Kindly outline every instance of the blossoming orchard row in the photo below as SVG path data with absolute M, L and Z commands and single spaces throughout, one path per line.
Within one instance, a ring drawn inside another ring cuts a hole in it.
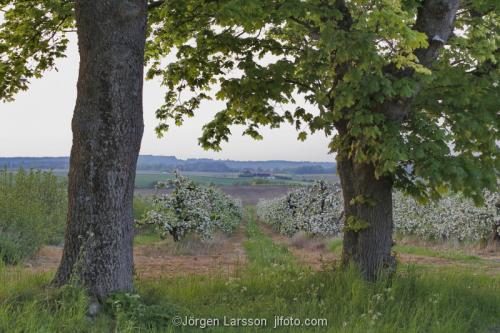
M 395 231 L 407 235 L 411 234 L 428 239 L 443 239 L 474 240 L 487 239 L 494 232 L 500 233 L 500 229 L 495 205 L 499 200 L 499 193 L 485 193 L 485 205 L 481 207 L 476 207 L 472 201 L 457 195 L 445 197 L 439 202 L 424 205 L 420 204 L 410 197 L 404 195 L 400 192 L 395 192 L 393 198 L 393 210 Z M 262 221 L 269 224 L 283 234 L 290 236 L 300 231 L 320 235 L 338 235 L 343 229 L 343 202 L 340 186 L 320 181 L 310 186 L 299 188 L 282 197 L 270 200 L 260 201 L 257 207 L 257 214 Z

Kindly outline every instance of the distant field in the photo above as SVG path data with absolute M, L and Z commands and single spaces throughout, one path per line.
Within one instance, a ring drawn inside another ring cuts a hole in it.
M 191 179 L 197 183 L 204 184 L 212 184 L 218 186 L 252 185 L 279 185 L 290 186 L 305 185 L 309 183 L 307 180 L 307 175 L 301 175 L 292 179 L 275 179 L 253 178 L 240 178 L 237 173 L 196 172 L 182 172 L 183 175 Z M 141 189 L 150 188 L 154 188 L 157 183 L 166 181 L 173 178 L 173 175 L 150 171 L 139 171 L 135 178 L 135 187 Z M 63 178 L 68 178 L 68 170 L 52 170 L 52 173 L 58 177 Z
M 191 179 L 197 183 L 204 184 L 212 184 L 218 186 L 236 186 L 240 185 L 244 186 L 255 185 L 288 186 L 307 185 L 314 179 L 325 179 L 329 181 L 336 181 L 336 175 L 286 175 L 289 179 L 274 179 L 238 177 L 238 173 L 228 172 L 223 173 L 209 172 L 182 172 L 183 175 Z M 156 172 L 140 171 L 136 175 L 135 187 L 139 189 L 153 189 L 158 182 L 163 182 L 173 178 L 172 174 Z M 67 178 L 68 170 L 52 170 L 53 174 L 61 178 Z
M 319 180 L 321 179 L 333 182 L 338 182 L 338 178 L 337 175 L 322 174 L 284 175 L 280 175 L 288 177 L 292 179 L 276 179 L 254 178 L 238 177 L 238 173 L 228 172 L 221 173 L 213 172 L 182 172 L 182 174 L 198 183 L 205 184 L 212 184 L 218 186 L 231 186 L 264 185 L 274 185 L 293 186 L 310 184 L 314 180 Z M 172 174 L 157 173 L 151 172 L 145 172 L 139 171 L 136 176 L 136 188 L 154 188 L 154 185 L 159 181 L 165 181 L 172 178 Z
M 213 175 L 210 176 L 206 175 L 200 175 L 192 173 L 188 174 L 183 173 L 183 175 L 191 179 L 197 183 L 204 184 L 212 184 L 218 186 L 250 185 L 284 185 L 288 186 L 309 184 L 306 181 L 293 179 L 289 180 L 256 178 L 246 178 L 232 177 Z M 165 181 L 174 177 L 170 174 L 148 174 L 138 173 L 136 176 L 136 188 L 153 188 L 158 181 Z
M 254 186 L 250 185 L 231 185 L 227 186 L 221 186 L 220 189 L 225 193 L 233 197 L 241 200 L 244 205 L 256 205 L 260 199 L 270 199 L 282 196 L 284 195 L 293 188 L 293 186 L 279 185 L 258 185 Z M 160 189 L 158 190 L 150 188 L 136 188 L 135 194 L 141 196 L 149 196 L 159 194 L 166 194 L 170 193 L 171 189 Z
M 295 180 L 309 181 L 314 180 L 325 180 L 335 182 L 339 182 L 339 179 L 337 174 L 298 174 L 296 175 L 292 175 L 292 178 Z

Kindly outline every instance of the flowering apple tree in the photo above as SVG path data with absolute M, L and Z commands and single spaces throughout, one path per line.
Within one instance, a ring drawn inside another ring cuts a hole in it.
M 486 239 L 493 234 L 500 235 L 500 227 L 498 223 L 498 216 L 495 205 L 500 201 L 499 193 L 485 192 L 484 196 L 485 200 L 484 206 L 479 206 L 474 205 L 473 201 L 457 195 L 447 196 L 437 202 L 424 205 L 420 204 L 413 198 L 404 195 L 400 192 L 396 192 L 393 199 L 394 205 L 394 216 L 395 230 L 403 234 L 412 234 L 427 239 L 436 239 L 445 240 L 449 239 L 468 240 L 477 240 Z
M 321 235 L 336 235 L 341 231 L 342 225 L 341 221 L 343 206 L 341 191 L 339 186 L 322 181 L 319 181 L 308 187 L 302 187 L 290 192 L 285 196 L 270 200 L 258 202 L 257 212 L 261 220 L 268 223 L 281 233 L 287 235 L 292 235 L 299 231 L 304 231 L 312 234 Z
M 200 235 L 203 240 L 212 238 L 215 231 L 219 230 L 226 233 L 230 233 L 235 230 L 242 218 L 242 206 L 240 202 L 229 197 L 212 186 L 204 186 L 196 184 L 192 181 L 186 178 L 176 174 L 174 179 L 168 181 L 166 185 L 173 188 L 172 192 L 166 195 L 156 196 L 153 200 L 155 209 L 148 211 L 142 223 L 154 225 L 160 232 L 162 236 L 171 235 L 175 241 L 178 241 L 189 232 L 194 232 Z
M 473 201 L 458 195 L 449 195 L 437 202 L 423 204 L 399 191 L 394 191 L 393 198 L 394 231 L 406 235 L 415 235 L 421 238 L 445 240 L 450 239 L 465 240 L 498 239 L 500 234 L 500 225 L 496 206 L 500 201 L 500 193 L 490 192 L 484 192 L 485 202 L 483 206 L 476 206 Z M 338 186 L 322 182 L 318 182 L 311 186 L 299 188 L 282 197 L 259 202 L 257 211 L 260 219 L 269 224 L 281 233 L 290 236 L 300 231 L 321 235 L 335 235 L 340 233 L 344 227 L 342 194 Z

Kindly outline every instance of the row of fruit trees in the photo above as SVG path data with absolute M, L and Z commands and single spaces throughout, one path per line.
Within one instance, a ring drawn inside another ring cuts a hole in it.
M 154 225 L 164 237 L 171 235 L 176 242 L 190 232 L 196 233 L 204 240 L 211 239 L 216 232 L 232 233 L 237 227 L 242 219 L 242 203 L 230 197 L 214 187 L 200 185 L 178 174 L 174 178 L 165 184 L 172 191 L 166 195 L 156 196 L 153 200 L 153 208 L 146 213 L 142 223 Z M 426 239 L 446 240 L 451 239 L 462 240 L 483 240 L 493 237 L 497 238 L 500 233 L 500 225 L 496 205 L 500 200 L 498 193 L 485 192 L 485 205 L 477 206 L 470 200 L 457 195 L 450 195 L 435 203 L 421 204 L 414 199 L 396 191 L 393 196 L 394 231 L 403 235 L 413 235 Z M 270 225 L 276 230 L 285 235 L 291 236 L 299 232 L 305 232 L 312 235 L 335 236 L 341 234 L 344 226 L 342 191 L 338 185 L 322 181 L 318 181 L 311 185 L 294 189 L 284 196 L 269 200 L 261 200 L 257 206 L 257 213 L 260 220 Z
M 472 201 L 457 195 L 449 195 L 436 203 L 422 204 L 398 191 L 393 194 L 393 205 L 394 227 L 396 232 L 405 235 L 414 235 L 427 239 L 434 239 L 481 240 L 500 235 L 500 228 L 496 205 L 500 199 L 498 193 L 485 193 L 485 206 L 476 206 Z M 343 228 L 343 201 L 340 186 L 319 181 L 310 186 L 295 189 L 285 196 L 270 200 L 260 201 L 257 207 L 257 213 L 261 221 L 265 222 L 283 234 L 290 236 L 300 231 L 317 235 L 332 236 L 340 234 Z

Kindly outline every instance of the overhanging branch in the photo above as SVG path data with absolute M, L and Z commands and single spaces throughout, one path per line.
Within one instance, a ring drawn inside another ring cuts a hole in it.
M 426 0 L 418 12 L 416 23 L 414 28 L 418 31 L 426 34 L 429 42 L 429 47 L 416 50 L 415 54 L 418 58 L 421 64 L 427 67 L 431 65 L 433 61 L 437 58 L 439 49 L 445 44 L 452 35 L 457 12 L 459 8 L 459 0 Z
M 163 4 L 164 4 L 165 1 L 163 0 L 156 0 L 158 1 L 153 1 L 149 3 L 148 4 L 148 10 L 151 10 L 155 8 L 159 7 Z
M 418 11 L 417 18 L 414 29 L 427 35 L 428 39 L 428 47 L 415 50 L 415 54 L 422 65 L 429 68 L 437 58 L 439 50 L 446 44 L 452 35 L 457 12 L 459 8 L 459 0 L 425 0 Z M 379 108 L 381 112 L 385 114 L 388 119 L 396 121 L 401 121 L 408 115 L 415 96 L 421 87 L 418 85 L 412 97 L 404 98 L 400 98 L 383 103 Z M 394 71 L 393 66 L 389 66 L 386 70 L 398 78 L 415 76 L 414 70 L 400 70 Z

